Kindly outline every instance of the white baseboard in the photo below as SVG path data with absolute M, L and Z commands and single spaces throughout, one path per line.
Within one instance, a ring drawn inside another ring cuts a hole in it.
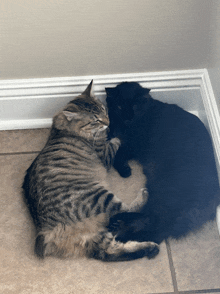
M 209 76 L 208 71 L 204 69 L 204 74 L 202 75 L 202 79 L 200 89 L 205 109 L 209 127 L 210 129 L 214 147 L 215 151 L 217 168 L 218 170 L 219 180 L 220 182 L 220 116 L 218 108 L 212 86 Z M 220 235 L 220 205 L 217 209 L 216 216 L 217 225 L 219 233 Z
M 210 130 L 216 150 L 216 155 L 219 163 L 220 161 L 220 118 L 216 102 L 209 77 L 206 69 L 200 69 L 198 70 L 168 71 L 162 72 L 138 73 L 86 76 L 31 79 L 9 80 L 4 80 L 0 81 L 0 130 L 26 129 L 50 127 L 53 115 L 75 96 L 83 91 L 91 80 L 94 79 L 94 87 L 95 93 L 100 99 L 104 101 L 105 95 L 105 87 L 113 87 L 117 84 L 123 81 L 135 81 L 141 83 L 142 86 L 150 88 L 153 97 L 166 102 L 175 103 L 191 112 L 197 112 L 198 115 Z
M 220 117 L 212 87 L 207 70 L 205 69 L 194 70 L 174 71 L 143 73 L 137 73 L 106 75 L 87 76 L 33 79 L 9 80 L 4 80 L 0 81 L 0 130 L 26 129 L 39 128 L 46 128 L 51 126 L 52 118 L 55 113 L 74 97 L 83 91 L 91 80 L 94 79 L 94 87 L 95 93 L 100 99 L 104 101 L 105 95 L 105 87 L 113 87 L 117 84 L 123 81 L 134 81 L 138 82 L 143 86 L 151 89 L 152 96 L 160 100 L 177 104 L 189 111 L 198 115 L 209 129 L 212 137 L 215 149 L 218 168 L 220 176 Z M 218 227 L 220 233 L 220 207 L 217 214 Z
M 46 128 L 50 128 L 52 124 L 52 118 L 44 118 L 46 119 L 41 118 L 39 119 L 28 119 L 14 120 L 10 120 L 4 121 L 2 122 L 0 130 L 16 130 L 27 129 Z
M 142 86 L 150 88 L 152 96 L 158 99 L 166 102 L 175 103 L 191 112 L 197 112 L 199 117 L 203 120 L 211 132 L 216 150 L 216 155 L 220 163 L 220 118 L 216 102 L 209 77 L 206 69 L 201 69 L 197 70 L 171 71 L 162 72 L 138 73 L 88 76 L 48 78 L 34 79 L 4 80 L 0 81 L 0 130 L 24 129 L 50 127 L 53 115 L 74 97 L 83 91 L 91 80 L 94 79 L 94 87 L 95 93 L 100 99 L 104 101 L 105 95 L 105 87 L 113 87 L 117 84 L 123 81 L 135 81 L 141 83 Z
M 205 110 L 208 123 L 212 137 L 215 148 L 217 160 L 220 167 L 220 116 L 218 108 L 214 94 L 209 76 L 207 70 L 204 70 L 204 75 L 203 73 L 201 83 L 200 90 Z
M 189 70 L 187 71 L 175 71 L 151 73 L 136 73 L 126 74 L 104 75 L 73 77 L 50 78 L 34 79 L 6 80 L 0 81 L 0 130 L 5 130 L 25 128 L 35 128 L 48 127 L 48 119 L 51 119 L 54 114 L 69 101 L 78 94 L 81 93 L 92 79 L 94 80 L 94 89 L 97 96 L 102 100 L 105 98 L 105 87 L 112 87 L 123 81 L 135 81 L 140 83 L 144 86 L 152 89 L 152 92 L 167 91 L 177 91 L 195 89 L 199 90 L 204 70 Z

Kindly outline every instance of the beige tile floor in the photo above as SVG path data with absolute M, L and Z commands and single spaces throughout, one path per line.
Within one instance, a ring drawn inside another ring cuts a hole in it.
M 23 201 L 21 186 L 25 171 L 29 166 L 39 150 L 43 147 L 48 135 L 48 129 L 35 129 L 37 130 L 4 131 L 0 132 L 0 230 L 0 294 L 50 294 L 113 293 L 138 293 L 220 293 L 220 240 L 215 222 L 209 223 L 197 233 L 191 233 L 188 237 L 178 241 L 174 240 L 162 243 L 159 255 L 152 260 L 144 259 L 129 262 L 105 263 L 99 261 L 82 259 L 78 260 L 71 259 L 63 260 L 48 258 L 43 261 L 38 260 L 33 253 L 35 230 L 27 209 Z M 122 180 L 113 169 L 109 175 L 109 185 L 114 193 L 125 201 L 129 202 L 146 180 L 142 173 L 141 167 L 132 162 L 133 172 L 132 178 Z

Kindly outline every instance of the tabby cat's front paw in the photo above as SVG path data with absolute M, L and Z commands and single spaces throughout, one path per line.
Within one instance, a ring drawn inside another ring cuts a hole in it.
M 121 144 L 121 140 L 119 138 L 115 137 L 116 138 L 112 138 L 110 141 L 113 145 L 118 147 L 119 148 Z

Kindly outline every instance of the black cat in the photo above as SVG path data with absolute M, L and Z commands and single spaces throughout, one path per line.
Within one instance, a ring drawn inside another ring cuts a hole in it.
M 202 122 L 196 117 L 176 105 L 164 103 L 153 99 L 149 94 L 150 90 L 142 87 L 137 82 L 124 82 L 114 88 L 106 88 L 108 109 L 110 121 L 110 136 L 116 136 L 121 139 L 122 144 L 115 158 L 114 166 L 122 177 L 128 177 L 132 173 L 127 160 L 133 159 L 138 161 L 143 167 L 143 171 L 147 178 L 147 188 L 149 192 L 149 199 L 147 204 L 140 213 L 121 213 L 111 218 L 110 227 L 113 232 L 117 226 L 117 239 L 124 242 L 128 240 L 151 240 L 159 243 L 171 236 L 175 238 L 181 237 L 190 231 L 197 229 L 206 222 L 215 218 L 216 214 L 216 208 L 219 203 L 218 197 L 219 185 L 212 144 L 209 134 Z

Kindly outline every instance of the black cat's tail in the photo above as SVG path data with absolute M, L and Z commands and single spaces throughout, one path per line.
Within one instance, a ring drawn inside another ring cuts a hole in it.
M 71 226 L 58 225 L 52 229 L 39 232 L 39 233 L 36 239 L 35 248 L 35 253 L 41 258 L 43 258 L 50 255 L 64 258 L 73 256 L 74 257 L 85 257 L 92 258 L 104 261 L 126 261 L 141 258 L 145 256 L 151 258 L 157 255 L 159 251 L 159 245 L 153 242 L 142 242 L 130 241 L 123 243 L 115 240 L 115 237 L 105 229 L 101 228 L 99 220 L 96 219 L 96 227 L 93 219 L 93 225 L 91 219 L 90 219 Z

